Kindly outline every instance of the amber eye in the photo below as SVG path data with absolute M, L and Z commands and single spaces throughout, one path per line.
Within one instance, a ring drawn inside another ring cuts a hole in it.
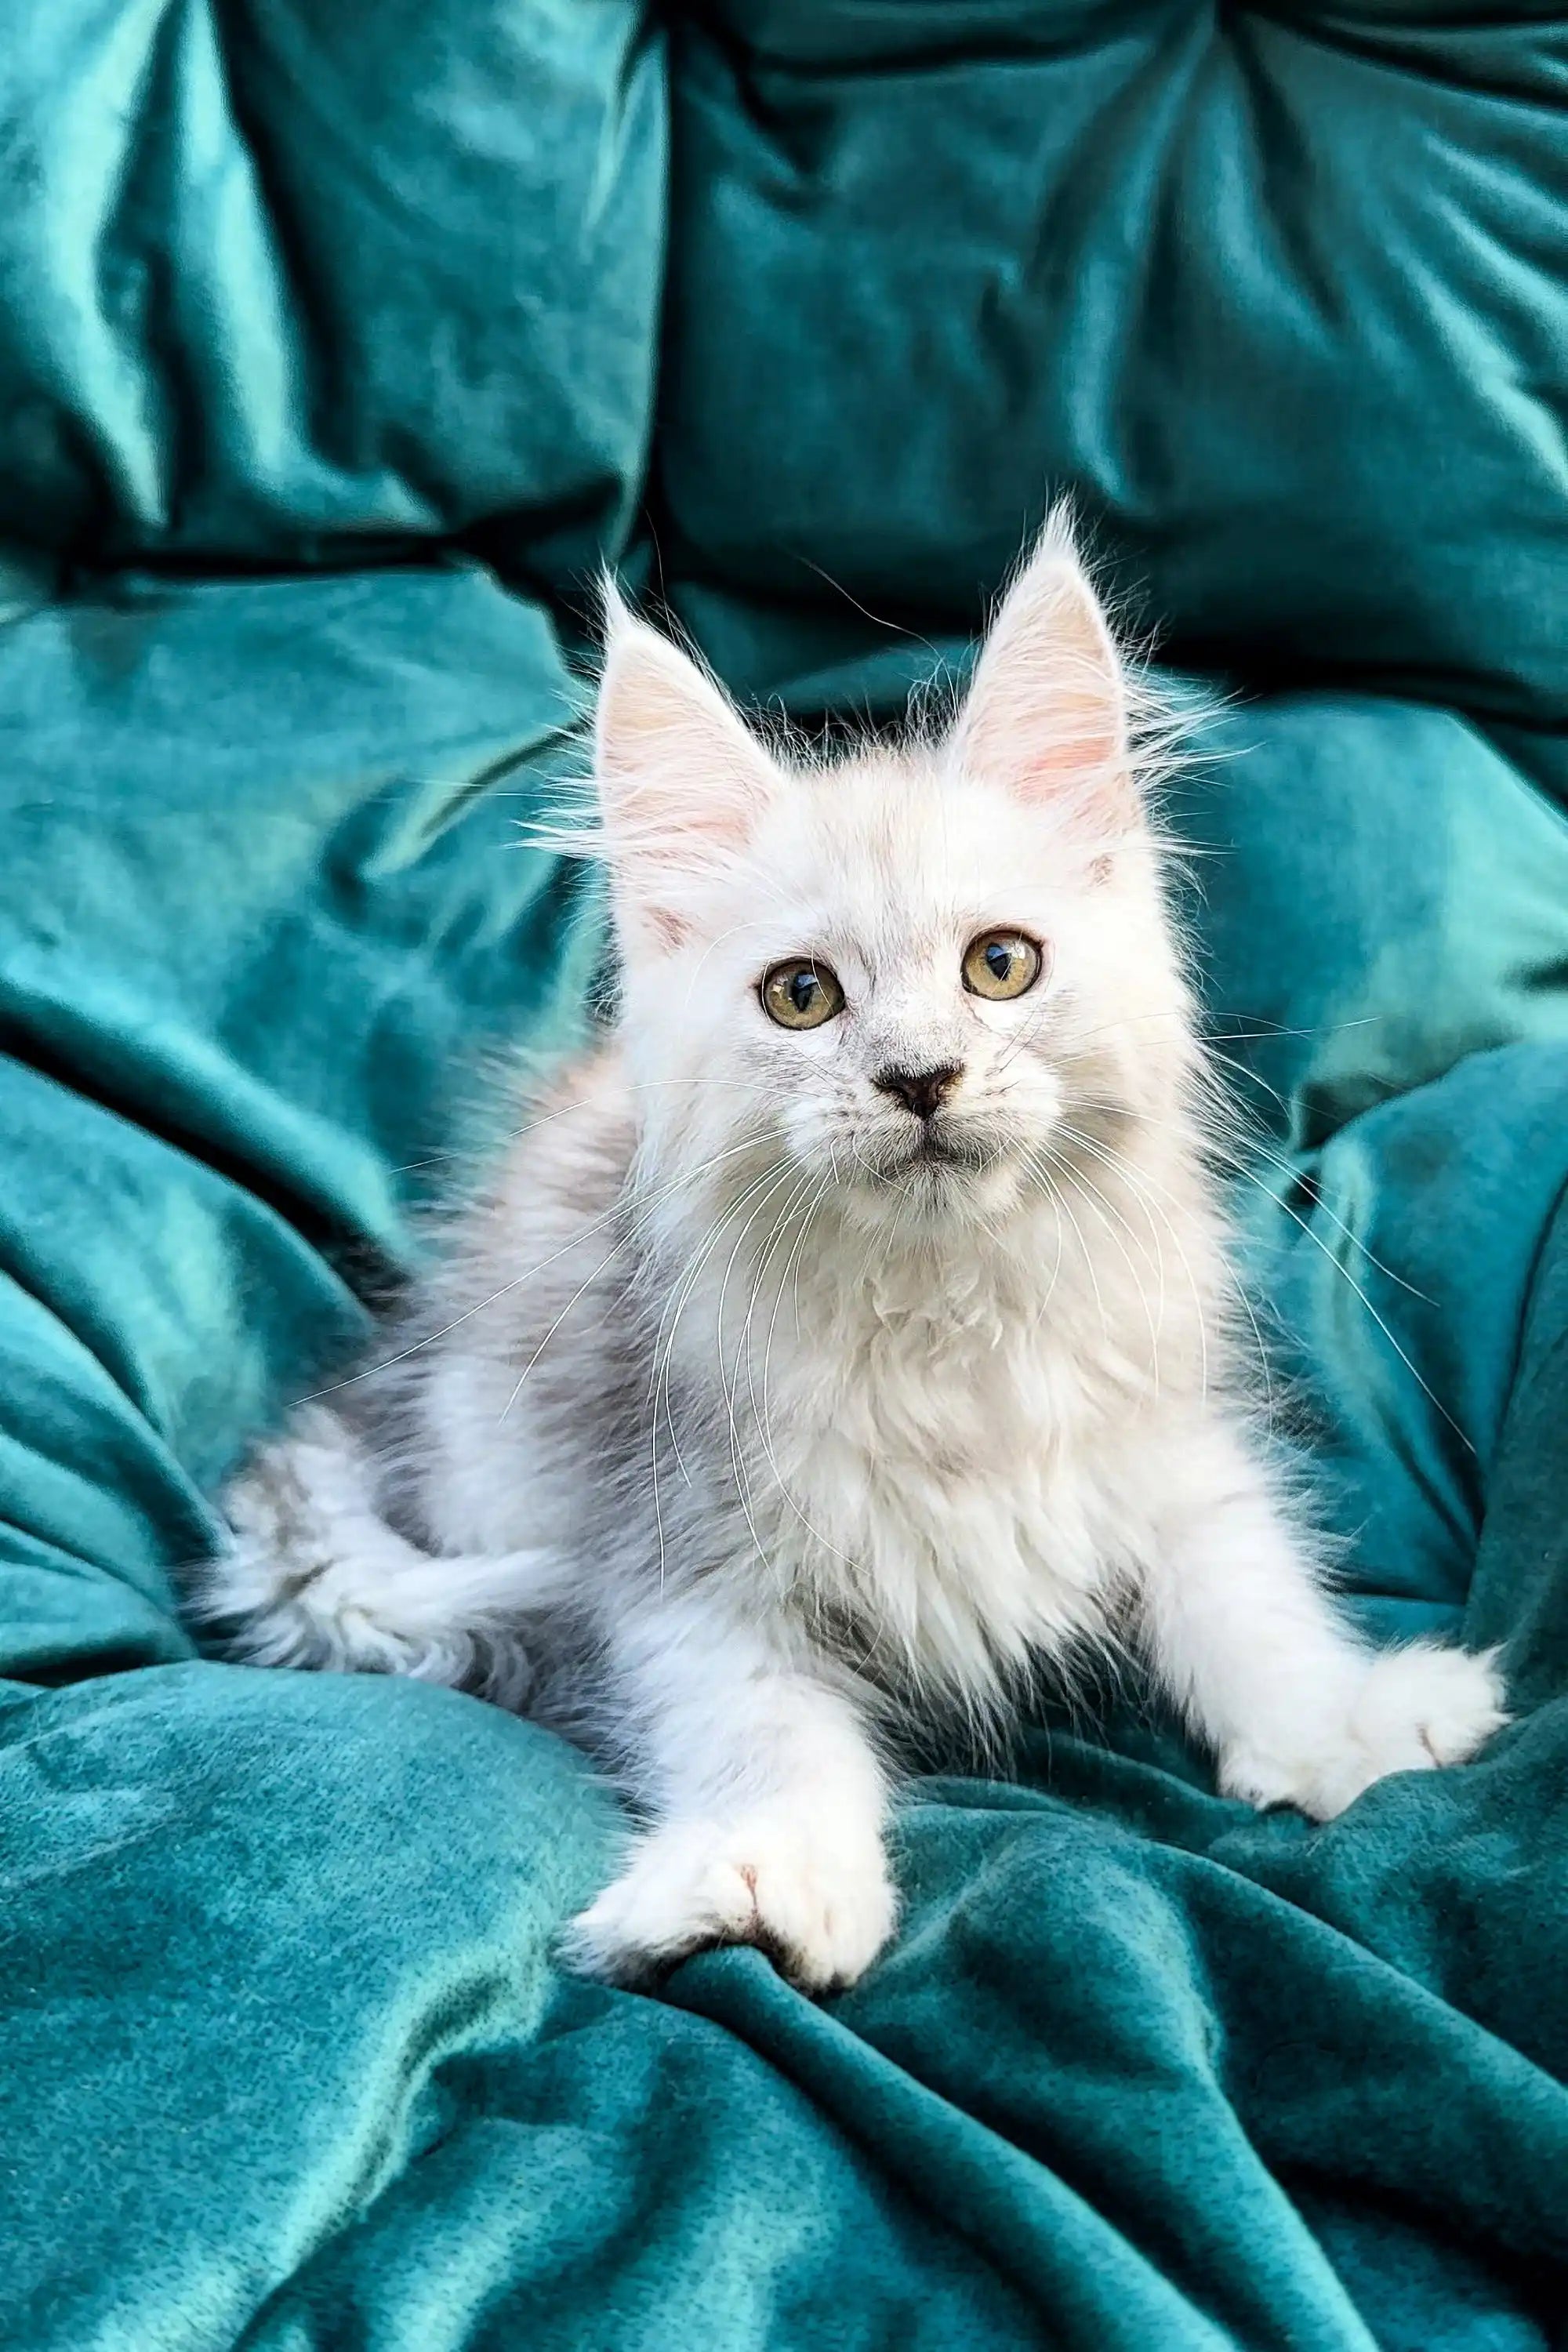
M 1005 929 L 984 933 L 971 942 L 963 956 L 962 969 L 964 986 L 972 993 L 994 1001 L 1016 999 L 1027 992 L 1040 977 L 1044 961 L 1041 948 L 1025 934 Z
M 798 1031 L 817 1028 L 842 1010 L 845 1003 L 844 992 L 835 973 L 826 964 L 808 959 L 792 959 L 774 965 L 763 975 L 759 992 L 763 1008 L 773 1021 L 784 1027 Z

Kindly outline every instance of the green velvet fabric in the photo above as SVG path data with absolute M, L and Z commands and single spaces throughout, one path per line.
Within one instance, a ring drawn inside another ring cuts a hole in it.
M 1120 0 L 12 0 L 0 42 L 0 2341 L 20 2352 L 784 2352 L 1047 2346 L 1098 2352 L 1549 2352 L 1568 2310 L 1568 39 L 1557 10 L 1394 0 L 1276 11 Z M 213 1541 L 212 1489 L 248 1440 L 350 1351 L 418 1243 L 409 1213 L 482 1128 L 495 1056 L 572 1037 L 603 945 L 591 894 L 516 832 L 575 752 L 584 594 L 602 559 L 658 589 L 738 689 L 816 719 L 894 712 L 910 681 L 963 662 L 986 599 L 1052 493 L 1071 489 L 1127 612 L 1212 698 L 1170 791 L 1211 1026 L 1257 1129 L 1239 1192 L 1256 1314 L 1369 1624 L 1505 1643 L 1518 1721 L 1473 1768 L 1384 1783 L 1326 1830 L 1233 1806 L 1136 1690 L 1028 1728 L 1007 1778 L 920 1780 L 897 1825 L 904 1931 L 854 1993 L 813 2006 L 749 1952 L 700 1958 L 651 2000 L 574 1983 L 552 1963 L 553 1929 L 607 1867 L 615 1804 L 566 1745 L 466 1697 L 385 1681 L 256 1674 L 200 1658 L 177 1613 L 179 1569 Z

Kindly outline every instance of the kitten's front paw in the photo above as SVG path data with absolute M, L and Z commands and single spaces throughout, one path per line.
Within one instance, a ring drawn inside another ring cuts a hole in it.
M 635 1983 L 704 1946 L 746 1943 L 763 1948 L 790 1981 L 813 1993 L 848 1986 L 859 1977 L 893 1931 L 897 1906 L 879 1838 L 826 1834 L 763 1815 L 731 1824 L 674 1822 L 651 1832 L 638 1843 L 625 1872 L 565 1932 L 566 1957 L 588 1972 L 616 1982 Z
M 1353 1688 L 1347 1705 L 1323 1714 L 1310 1730 L 1282 1717 L 1270 1725 L 1269 1737 L 1231 1747 L 1221 1759 L 1220 1783 L 1225 1791 L 1261 1806 L 1289 1802 L 1316 1820 L 1328 1820 L 1340 1812 L 1373 1782 L 1394 1771 L 1428 1769 L 1466 1761 L 1507 1719 L 1495 1651 L 1478 1654 L 1426 1642 L 1374 1656 Z

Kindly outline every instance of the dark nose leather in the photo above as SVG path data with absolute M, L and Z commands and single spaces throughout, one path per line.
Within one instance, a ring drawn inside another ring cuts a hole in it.
M 880 1073 L 874 1081 L 879 1089 L 898 1097 L 913 1115 L 928 1122 L 962 1076 L 961 1066 L 950 1065 L 918 1072 L 891 1069 Z

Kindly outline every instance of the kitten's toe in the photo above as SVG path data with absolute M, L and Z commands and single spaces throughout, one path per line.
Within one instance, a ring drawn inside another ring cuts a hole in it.
M 1232 1748 L 1221 1760 L 1221 1785 L 1228 1792 L 1262 1806 L 1289 1801 L 1319 1821 L 1334 1817 L 1372 1784 L 1394 1772 L 1428 1769 L 1466 1761 L 1508 1720 L 1495 1652 L 1474 1654 L 1430 1643 L 1418 1643 L 1373 1657 L 1355 1685 L 1346 1705 L 1330 1712 L 1308 1739 L 1292 1741 L 1285 1726 L 1277 1727 L 1284 1736 Z
M 879 1839 L 827 1841 L 769 1819 L 734 1824 L 674 1823 L 650 1832 L 635 1850 L 626 1871 L 564 1933 L 563 1951 L 573 1965 L 613 1982 L 637 1983 L 703 1947 L 747 1942 L 764 1949 L 784 1975 L 806 1991 L 819 1992 L 854 1983 L 893 1931 L 896 1906 Z
M 1424 1642 L 1378 1656 L 1368 1670 L 1354 1709 L 1355 1734 L 1373 1759 L 1388 1759 L 1372 1777 L 1391 1769 L 1425 1769 L 1463 1762 L 1506 1722 L 1505 1695 L 1495 1650 L 1479 1654 Z
M 652 1834 L 635 1848 L 626 1870 L 565 1928 L 562 1944 L 566 1958 L 578 1969 L 613 1982 L 637 1983 L 704 1945 L 747 1940 L 756 1915 L 753 1891 L 738 1871 L 689 1832 L 668 1830 Z

